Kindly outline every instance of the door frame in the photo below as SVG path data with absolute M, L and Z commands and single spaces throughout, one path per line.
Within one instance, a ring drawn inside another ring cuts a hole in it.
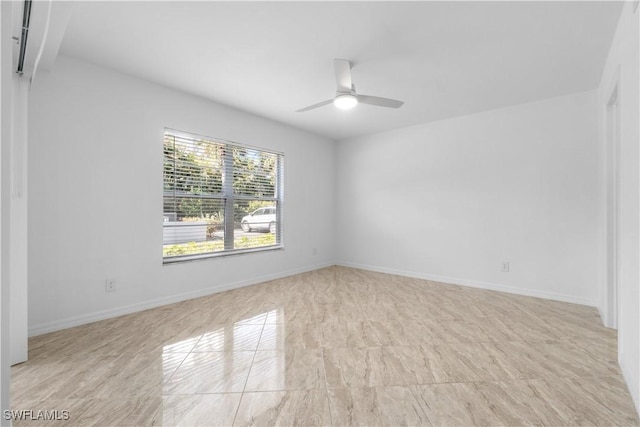
M 620 297 L 619 286 L 620 254 L 620 149 L 620 130 L 621 120 L 620 97 L 620 69 L 619 67 L 606 93 L 605 116 L 606 162 L 606 257 L 605 320 L 605 325 L 610 328 L 618 329 L 620 325 L 619 318 Z

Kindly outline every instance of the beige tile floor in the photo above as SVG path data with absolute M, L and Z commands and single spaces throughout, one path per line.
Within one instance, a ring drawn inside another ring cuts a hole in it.
M 638 425 L 639 421 L 617 364 L 615 331 L 604 328 L 594 308 L 338 267 L 333 267 L 31 338 L 28 362 L 12 368 L 12 407 L 16 410 L 68 410 L 70 419 L 57 424 L 72 425 L 236 425 L 334 425 Z M 15 422 L 19 425 L 44 425 L 40 422 Z

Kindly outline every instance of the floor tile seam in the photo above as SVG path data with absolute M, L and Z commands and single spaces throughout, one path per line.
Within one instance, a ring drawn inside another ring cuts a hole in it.
M 254 352 L 257 350 L 255 349 L 251 349 L 247 348 L 243 349 L 226 349 L 222 350 L 206 349 L 199 349 L 199 350 L 194 348 L 190 353 L 198 354 L 209 353 L 243 353 Z M 166 354 L 177 354 L 178 352 L 170 352 L 168 353 L 163 353 Z
M 606 375 L 571 375 L 561 374 L 550 372 L 546 375 L 540 376 L 527 376 L 512 378 L 514 377 L 504 378 L 492 378 L 490 379 L 484 378 L 465 381 L 439 381 L 417 384 L 407 384 L 411 385 L 446 384 L 455 383 L 471 383 L 494 382 L 507 382 L 520 381 L 543 380 L 555 378 L 566 379 L 592 379 L 613 377 L 617 376 L 616 374 Z
M 569 337 L 569 338 L 538 340 L 521 340 L 487 341 L 451 342 L 446 341 L 422 342 L 416 345 L 402 344 L 367 346 L 343 346 L 295 347 L 297 349 L 321 350 L 328 349 L 358 349 L 362 350 L 392 348 L 415 348 L 459 345 L 470 344 L 489 344 L 512 343 L 522 343 L 532 345 L 538 344 L 542 342 L 568 342 L 576 340 L 587 341 L 600 341 L 599 337 Z M 235 352 L 268 351 L 285 351 L 289 348 L 279 348 L 267 349 L 259 347 L 259 341 L 256 350 L 249 349 L 235 350 L 236 349 L 210 350 L 195 350 L 202 336 L 190 351 L 169 351 L 161 354 L 175 354 L 206 353 L 231 353 Z M 131 353 L 86 353 L 86 355 L 101 356 L 111 356 L 115 357 L 122 356 L 154 356 L 154 351 L 149 352 Z M 47 357 L 39 357 L 28 360 L 25 364 L 31 362 L 45 362 L 53 356 Z M 54 361 L 54 363 L 71 363 L 63 360 Z M 23 366 L 27 367 L 21 363 L 15 367 Z M 616 359 L 606 360 L 607 361 L 617 361 Z M 44 367 L 43 364 L 37 367 Z
M 621 375 L 604 375 L 582 376 L 567 376 L 549 375 L 551 376 L 537 377 L 498 379 L 485 379 L 465 381 L 451 381 L 437 382 L 414 384 L 407 384 L 407 387 L 413 387 L 448 384 L 470 384 L 493 383 L 505 384 L 514 383 L 523 383 L 538 380 L 546 380 L 555 378 L 566 379 L 601 379 L 621 377 Z M 350 387 L 353 388 L 367 388 L 365 387 Z M 385 386 L 375 386 L 378 387 L 387 387 Z
M 152 350 L 149 350 L 137 352 L 95 352 L 91 351 L 85 352 L 79 352 L 72 354 L 75 356 L 131 356 L 143 356 L 147 355 L 152 356 L 158 353 L 158 350 L 163 347 L 161 345 Z M 28 358 L 28 360 L 18 365 L 13 366 L 19 366 L 25 363 L 36 361 L 45 360 L 54 357 L 61 357 L 58 353 L 57 355 L 39 356 Z M 188 353 L 193 350 L 186 351 L 174 350 L 169 351 L 164 351 L 158 354 Z M 72 361 L 67 361 L 68 364 Z
M 223 392 L 202 392 L 198 391 L 200 392 L 182 393 L 164 393 L 164 391 L 161 395 L 157 396 L 151 396 L 154 397 L 163 397 L 186 396 L 209 395 L 240 395 L 244 392 L 239 391 Z
M 329 392 L 327 376 L 327 371 L 325 361 L 325 350 L 324 348 L 320 350 L 324 375 L 324 381 L 325 387 L 324 387 L 326 399 L 327 399 L 327 403 L 329 410 L 329 414 L 330 418 L 329 419 L 332 427 L 335 427 L 334 418 L 332 407 L 331 400 L 329 396 Z
M 405 379 L 405 386 L 409 391 L 418 405 L 420 409 L 423 413 L 430 426 L 436 426 L 436 425 L 427 412 L 423 407 L 423 406 L 420 402 L 420 400 L 416 394 L 416 393 L 413 387 L 407 384 Z
M 254 326 L 263 325 L 263 323 L 243 323 L 236 325 L 236 322 L 234 322 L 230 324 L 225 323 L 223 324 L 217 324 L 212 326 L 232 326 L 230 327 L 236 326 L 240 327 L 241 326 Z
M 602 336 L 597 336 L 577 335 L 573 335 L 571 336 L 567 336 L 559 338 L 542 340 L 528 340 L 524 342 L 530 342 L 553 341 L 568 341 L 579 340 L 596 341 L 600 341 L 604 339 L 608 339 L 610 337 Z
M 575 375 L 567 376 L 557 376 L 559 375 L 541 377 L 529 379 L 516 380 L 514 381 L 537 380 L 535 379 L 543 380 L 551 378 L 570 379 L 599 379 L 614 378 L 618 378 L 625 379 L 621 373 L 619 374 L 597 375 L 591 375 L 579 376 Z
M 235 425 L 236 419 L 241 405 L 243 400 L 246 387 L 253 368 L 257 352 L 257 347 L 258 349 L 266 324 L 266 317 L 265 317 L 260 334 L 256 348 L 253 353 L 253 355 L 249 369 L 247 373 L 240 398 L 237 405 L 231 425 Z
M 429 341 L 419 342 L 415 344 L 404 344 L 380 345 L 358 346 L 322 346 L 316 348 L 331 349 L 369 349 L 384 348 L 403 347 L 414 348 L 426 346 L 444 346 L 474 344 L 491 344 L 514 343 L 521 343 L 533 345 L 543 342 L 570 341 L 570 340 L 579 339 L 589 341 L 595 341 L 599 338 L 567 338 L 563 339 L 553 339 L 531 340 L 511 340 L 467 341 Z
M 425 386 L 447 384 L 469 384 L 465 382 L 450 382 L 448 383 L 433 383 L 410 385 L 403 384 L 389 385 L 380 385 L 366 386 L 344 387 L 333 387 L 328 389 L 328 391 L 347 390 L 355 390 L 374 389 L 397 388 L 404 388 L 409 389 L 409 388 Z M 479 381 L 477 382 L 485 382 L 485 381 Z M 486 381 L 487 383 L 492 381 Z
M 543 342 L 568 341 L 573 340 L 589 340 L 594 341 L 600 339 L 599 337 L 585 337 L 576 336 L 572 337 L 555 338 L 545 339 L 517 339 L 495 340 L 467 341 L 437 341 L 423 342 L 420 344 L 429 344 L 433 342 L 437 345 L 448 344 L 475 344 L 473 343 L 483 344 L 515 343 L 536 344 Z
M 545 342 L 551 343 L 552 342 L 571 342 L 576 340 L 587 341 L 597 341 L 597 339 L 587 339 L 582 338 L 578 339 L 556 339 L 552 340 L 530 341 L 517 341 L 513 343 L 522 343 L 526 344 L 533 345 L 539 344 Z M 578 350 L 582 350 L 588 354 L 591 357 L 597 360 L 602 361 L 593 354 L 590 350 L 577 347 Z M 617 347 L 612 349 L 608 349 L 604 351 L 613 351 L 616 353 L 616 357 L 612 359 L 608 359 L 604 361 L 613 361 L 617 362 Z
M 163 383 L 165 382 L 169 382 L 175 374 L 179 368 L 183 365 L 184 361 L 188 358 L 195 348 L 203 338 L 204 334 L 201 334 L 198 340 L 193 346 L 189 352 L 184 356 L 176 368 L 172 370 L 171 374 L 165 379 L 164 377 L 163 379 Z M 185 354 L 181 352 L 180 352 L 179 354 Z
M 285 392 L 290 392 L 313 391 L 322 391 L 326 389 L 326 387 L 320 387 L 299 387 L 283 388 L 271 389 L 253 390 L 249 389 L 242 392 L 243 394 L 252 393 L 262 393 Z
M 600 336 L 588 335 L 584 335 L 579 334 L 575 335 L 564 335 L 552 338 L 536 339 L 523 338 L 518 340 L 508 339 L 506 340 L 513 341 L 541 341 L 554 340 L 577 339 L 583 338 L 598 339 L 602 339 L 609 338 L 605 335 Z M 364 319 L 354 320 L 353 323 L 367 323 L 371 325 L 371 322 L 387 322 L 386 320 L 363 318 Z M 447 319 L 446 322 L 465 322 L 470 323 L 466 320 L 451 320 Z M 320 328 L 321 327 L 331 322 L 324 322 L 318 321 L 317 324 Z M 505 341 L 501 339 L 490 339 L 489 340 L 485 340 L 482 342 Z M 475 325 L 477 323 L 469 322 Z M 482 325 L 478 327 L 482 329 Z M 432 320 L 439 320 L 437 319 L 429 319 Z M 400 322 L 401 324 L 405 322 Z M 415 320 L 419 321 L 418 319 Z
M 517 383 L 524 383 L 529 381 L 542 380 L 546 380 L 551 378 L 572 379 L 600 379 L 621 377 L 618 375 L 600 375 L 596 376 L 586 376 L 582 377 L 570 376 L 564 376 L 560 377 L 556 376 L 521 378 L 488 379 L 483 379 L 464 381 L 446 381 L 424 382 L 412 384 L 405 381 L 403 384 L 393 384 L 364 386 L 355 386 L 351 387 L 345 386 L 334 386 L 328 387 L 328 390 L 357 389 L 377 388 L 400 387 L 405 387 L 409 388 L 413 387 L 460 384 L 471 384 L 494 383 L 504 384 Z
M 172 393 L 161 391 L 161 393 L 120 395 L 116 399 L 124 400 L 142 398 L 151 398 L 171 396 L 212 395 L 253 393 L 285 392 L 296 391 L 310 391 L 350 389 L 397 387 L 409 387 L 450 384 L 502 383 L 500 384 L 519 383 L 538 380 L 546 380 L 556 378 L 567 380 L 574 379 L 593 379 L 622 378 L 622 374 L 575 376 L 577 375 L 561 376 L 555 375 L 530 377 L 490 379 L 488 378 L 464 381 L 441 381 L 410 383 L 404 380 L 402 384 L 391 384 L 381 385 L 345 387 L 346 386 L 329 386 L 325 375 L 325 387 L 292 387 L 263 390 L 249 390 L 222 392 L 218 391 L 210 392 L 205 392 L 201 391 L 186 393 Z M 111 399 L 110 397 L 96 396 L 81 397 L 73 396 L 45 398 L 41 401 L 85 400 L 102 400 Z
M 402 380 L 404 384 L 400 387 L 404 387 L 407 388 L 422 412 L 425 418 L 428 422 L 429 427 L 430 426 L 435 426 L 434 422 L 431 419 L 428 414 L 423 407 L 411 386 L 407 381 L 406 376 L 402 375 L 403 379 Z M 395 386 L 391 385 L 393 386 L 382 386 L 382 388 L 393 387 L 397 387 L 399 386 Z M 420 350 L 422 350 L 421 347 Z

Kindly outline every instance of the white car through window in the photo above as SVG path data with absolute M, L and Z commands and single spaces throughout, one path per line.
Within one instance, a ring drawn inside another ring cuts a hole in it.
M 276 207 L 264 207 L 256 210 L 252 213 L 242 218 L 241 225 L 243 231 L 248 232 L 258 230 L 268 231 L 275 234 L 276 228 Z

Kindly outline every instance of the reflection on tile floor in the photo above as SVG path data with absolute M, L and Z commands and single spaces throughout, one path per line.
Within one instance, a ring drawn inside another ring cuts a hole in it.
M 638 425 L 639 420 L 617 364 L 615 331 L 604 328 L 594 308 L 345 268 L 333 267 L 31 338 L 28 362 L 12 368 L 12 406 L 13 410 L 52 411 L 69 411 L 69 419 L 50 423 L 64 425 L 177 425 L 194 426 L 217 425 L 334 425 Z M 46 425 L 41 421 L 17 421 L 13 425 Z

